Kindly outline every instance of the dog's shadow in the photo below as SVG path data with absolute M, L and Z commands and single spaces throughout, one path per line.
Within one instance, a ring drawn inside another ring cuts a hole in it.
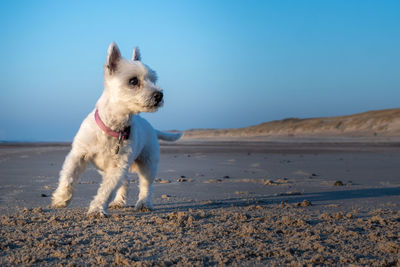
M 211 210 L 234 207 L 244 207 L 256 205 L 266 207 L 270 205 L 282 203 L 292 204 L 299 203 L 305 200 L 309 201 L 314 207 L 322 206 L 333 201 L 348 200 L 352 199 L 357 200 L 369 198 L 392 197 L 400 196 L 400 187 L 388 187 L 386 188 L 356 189 L 352 190 L 331 191 L 299 194 L 293 195 L 277 195 L 248 197 L 220 199 L 216 200 L 192 202 L 177 202 L 157 204 L 153 210 L 143 212 L 143 214 L 156 214 L 160 215 L 172 212 L 195 210 Z M 134 209 L 134 206 L 128 206 L 127 209 Z M 140 212 L 135 213 L 140 215 Z

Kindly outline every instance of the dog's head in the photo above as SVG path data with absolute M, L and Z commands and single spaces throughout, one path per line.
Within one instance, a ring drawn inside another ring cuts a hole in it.
M 163 96 L 162 89 L 156 85 L 157 76 L 155 72 L 146 65 L 141 62 L 140 52 L 138 48 L 134 48 L 132 58 L 132 60 L 127 60 L 121 57 L 120 51 L 118 47 L 115 43 L 111 43 L 108 49 L 106 62 L 104 68 L 105 91 L 106 89 L 111 101 L 112 101 L 122 109 L 123 109 L 130 113 L 149 112 L 153 112 L 163 105 Z

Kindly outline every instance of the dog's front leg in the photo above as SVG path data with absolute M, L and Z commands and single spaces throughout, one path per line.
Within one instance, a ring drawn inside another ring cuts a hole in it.
M 114 200 L 110 203 L 109 207 L 112 208 L 116 209 L 117 208 L 122 208 L 126 206 L 127 192 L 128 182 L 126 178 L 125 178 L 122 184 L 117 191 Z
M 52 206 L 57 208 L 61 208 L 66 207 L 69 203 L 73 195 L 74 187 L 79 177 L 85 169 L 87 164 L 87 160 L 84 154 L 72 149 L 65 159 L 62 169 L 60 173 L 60 177 L 58 187 L 55 191 L 52 196 Z
M 153 206 L 151 198 L 152 196 L 152 184 L 156 175 L 157 171 L 158 157 L 154 157 L 156 158 L 148 159 L 145 161 L 137 161 L 134 163 L 134 167 L 138 174 L 139 182 L 139 194 L 137 202 L 134 209 L 144 211 L 152 210 Z
M 94 199 L 92 201 L 89 208 L 88 213 L 90 215 L 98 215 L 102 217 L 107 216 L 107 208 L 110 201 L 113 196 L 115 196 L 115 192 L 122 184 L 127 171 L 127 167 L 113 167 L 115 168 L 110 168 L 104 171 L 102 183 L 101 184 Z

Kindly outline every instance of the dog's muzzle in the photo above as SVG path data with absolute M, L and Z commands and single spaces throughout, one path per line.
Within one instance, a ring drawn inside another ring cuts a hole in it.
M 162 102 L 163 98 L 163 93 L 161 92 L 155 92 L 153 95 L 153 97 L 155 104 L 153 105 L 157 106 Z

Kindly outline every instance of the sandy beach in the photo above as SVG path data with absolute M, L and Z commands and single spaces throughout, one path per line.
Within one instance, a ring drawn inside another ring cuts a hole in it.
M 400 143 L 393 141 L 326 141 L 297 139 L 293 141 L 284 140 L 222 141 L 184 140 L 174 144 L 163 143 L 158 175 L 154 185 L 154 210 L 150 212 L 136 212 L 133 208 L 138 193 L 136 176 L 131 173 L 127 208 L 111 211 L 108 218 L 89 218 L 84 214 L 100 183 L 100 174 L 90 165 L 77 184 L 75 195 L 68 208 L 58 210 L 50 208 L 51 194 L 57 184 L 59 170 L 69 149 L 69 144 L 25 144 L 0 146 L 0 265 L 32 265 L 37 266 L 72 265 L 127 265 L 132 266 L 207 265 L 274 266 L 335 265 L 374 266 L 400 266 Z

